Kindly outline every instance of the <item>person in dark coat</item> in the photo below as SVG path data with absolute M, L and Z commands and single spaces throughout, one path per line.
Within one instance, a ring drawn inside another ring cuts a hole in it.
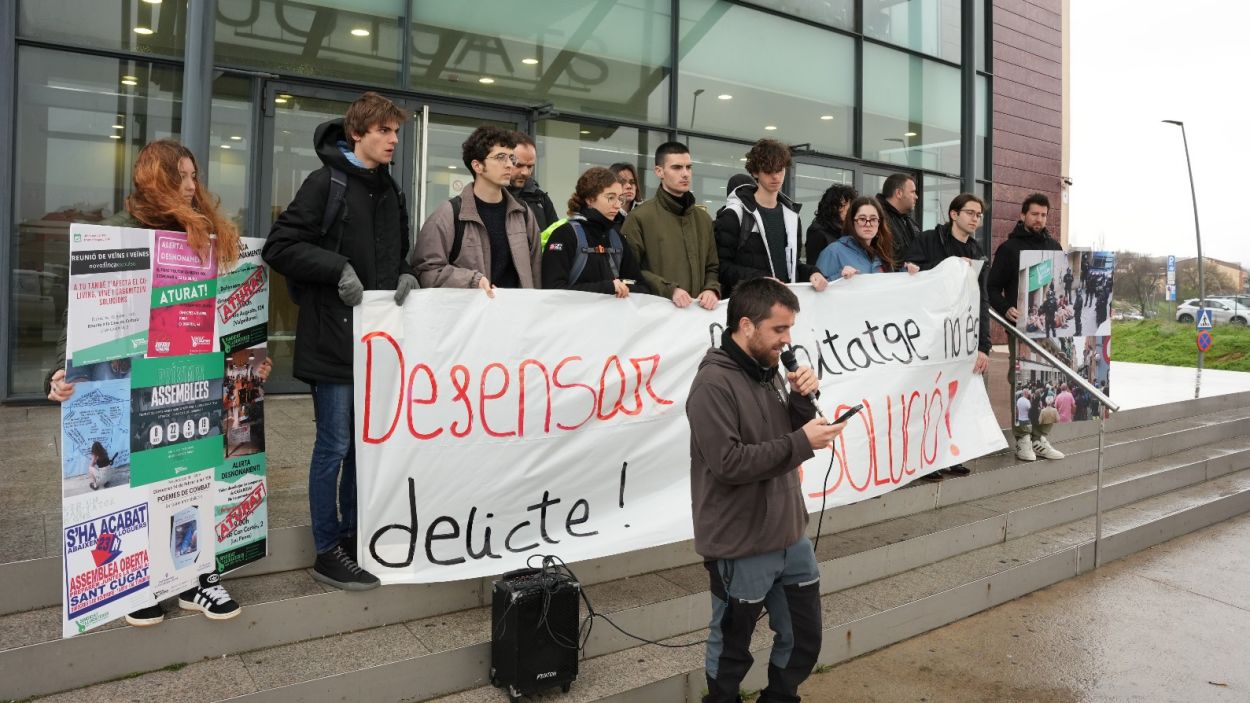
M 1027 250 L 1062 250 L 1060 243 L 1049 235 L 1046 226 L 1049 209 L 1049 200 L 1045 194 L 1033 193 L 1023 202 L 1019 221 L 1006 240 L 999 246 L 994 255 L 987 283 L 989 303 L 997 312 L 1011 322 L 1017 322 L 1020 312 L 1017 306 L 1019 287 L 1020 252 Z M 1038 456 L 1055 460 L 1064 458 L 1063 454 L 1051 446 L 1047 438 L 1051 426 L 1034 423 L 1030 425 L 1018 425 L 1014 428 L 1016 440 L 1016 456 L 1025 461 L 1034 461 Z M 1015 369 L 1018 352 L 1014 343 L 1009 345 L 1011 355 L 1008 366 L 1009 383 L 1015 388 Z
M 523 132 L 518 131 L 513 133 L 516 144 L 514 149 L 515 163 L 512 170 L 511 183 L 507 190 L 512 196 L 528 206 L 533 214 L 537 223 L 537 229 L 541 232 L 559 219 L 558 213 L 549 195 L 541 189 L 534 175 L 536 164 L 536 145 L 532 138 Z
M 752 176 L 728 194 L 725 207 L 719 212 L 714 225 L 723 295 L 730 297 L 735 286 L 744 281 L 759 277 L 772 277 L 784 283 L 811 283 L 816 291 L 824 290 L 828 282 L 818 269 L 798 260 L 801 231 L 801 224 L 798 213 L 800 207 L 780 192 L 791 160 L 789 148 L 776 140 L 760 139 L 746 154 L 748 171 Z
M 806 263 L 811 266 L 815 266 L 820 254 L 825 248 L 843 235 L 842 224 L 846 217 L 846 212 L 850 205 L 858 196 L 857 191 L 849 185 L 835 184 L 826 189 L 817 206 L 816 212 L 806 231 L 805 247 Z
M 918 202 L 918 197 L 915 180 L 910 174 L 897 173 L 888 177 L 883 185 L 882 192 L 877 197 L 884 211 L 884 216 L 892 235 L 894 248 L 892 257 L 896 271 L 906 270 L 909 261 L 905 258 L 914 241 L 921 233 L 920 228 L 911 217 Z
M 368 91 L 349 106 L 344 118 L 323 123 L 314 131 L 314 146 L 323 166 L 307 176 L 293 200 L 274 223 L 261 254 L 265 261 L 297 287 L 299 311 L 294 354 L 294 376 L 311 385 L 317 432 L 310 462 L 309 501 L 316 556 L 312 576 L 323 583 L 349 590 L 365 590 L 380 586 L 378 579 L 356 564 L 356 510 L 353 414 L 354 391 L 351 308 L 361 303 L 364 290 L 394 290 L 397 305 L 419 284 L 407 260 L 410 239 L 409 218 L 404 196 L 388 170 L 398 143 L 397 131 L 407 118 L 406 112 L 381 95 Z M 336 218 L 323 233 L 323 221 L 330 198 L 333 170 L 345 175 L 346 186 Z
M 623 217 L 619 216 L 623 186 L 618 175 L 605 168 L 595 167 L 582 174 L 568 203 L 569 221 L 554 229 L 544 248 L 541 268 L 543 289 L 564 289 L 606 294 L 624 298 L 632 293 L 649 293 L 650 289 L 644 281 L 636 259 L 619 232 Z M 571 279 L 579 247 L 574 221 L 584 230 L 587 247 L 596 251 L 587 252 L 584 267 L 575 281 Z M 613 252 L 612 231 L 617 231 L 618 252 Z
M 985 211 L 984 201 L 972 193 L 961 193 L 951 201 L 948 210 L 949 222 L 923 233 L 915 241 L 907 256 L 908 261 L 918 266 L 922 271 L 932 269 L 947 258 L 958 257 L 970 262 L 982 262 L 978 276 L 979 304 L 978 344 L 973 369 L 974 373 L 984 373 L 989 363 L 988 355 L 991 350 L 986 283 L 988 276 L 988 265 L 975 233 L 981 222 Z M 940 480 L 946 475 L 967 475 L 971 471 L 961 463 L 957 463 L 948 468 L 928 474 L 924 478 L 931 480 Z

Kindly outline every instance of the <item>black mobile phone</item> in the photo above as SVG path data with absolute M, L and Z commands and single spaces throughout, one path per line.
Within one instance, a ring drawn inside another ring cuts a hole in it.
M 864 408 L 862 404 L 856 404 L 836 419 L 833 424 L 839 424 L 848 420 Z

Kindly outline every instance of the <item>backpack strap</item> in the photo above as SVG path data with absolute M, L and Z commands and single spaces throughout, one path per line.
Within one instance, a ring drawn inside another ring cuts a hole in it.
M 569 223 L 572 227 L 576 235 L 575 258 L 570 270 L 569 285 L 576 284 L 584 270 L 588 259 L 588 250 L 590 249 L 585 231 L 580 222 L 576 220 L 570 220 Z
M 462 248 L 464 236 L 464 226 L 460 219 L 461 201 L 461 195 L 455 195 L 449 201 L 451 206 L 452 212 L 454 231 L 453 243 L 448 256 L 448 263 L 453 265 L 458 258 Z
M 615 228 L 609 229 L 609 248 L 589 246 L 587 237 L 581 222 L 571 218 L 568 222 L 574 230 L 576 237 L 575 258 L 570 270 L 569 285 L 575 284 L 583 273 L 589 257 L 591 253 L 607 255 L 610 268 L 614 279 L 620 278 L 620 266 L 623 255 L 623 245 L 619 234 Z
M 330 183 L 321 228 L 321 233 L 323 237 L 327 235 L 342 209 L 345 199 L 345 195 L 347 188 L 347 178 L 345 173 L 335 167 L 330 167 Z
M 755 222 L 754 216 L 748 212 L 744 205 L 739 214 L 740 224 L 740 228 L 738 246 L 739 251 L 745 244 L 753 230 L 753 226 Z M 760 236 L 763 237 L 763 232 Z

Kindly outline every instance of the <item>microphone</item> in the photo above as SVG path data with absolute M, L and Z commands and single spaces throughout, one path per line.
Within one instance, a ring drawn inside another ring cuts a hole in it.
M 792 373 L 797 372 L 799 368 L 796 357 L 792 348 L 788 348 L 781 351 L 780 358 L 782 363 L 788 372 Z M 812 402 L 818 416 L 827 420 L 827 419 L 817 402 L 819 395 L 819 390 L 809 394 L 801 394 L 806 398 Z

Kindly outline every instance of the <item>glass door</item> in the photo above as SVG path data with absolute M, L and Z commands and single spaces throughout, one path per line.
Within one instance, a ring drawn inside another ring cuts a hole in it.
M 807 229 L 816 216 L 819 204 L 826 191 L 833 185 L 846 185 L 854 187 L 856 172 L 853 164 L 839 160 L 796 154 L 791 175 L 787 179 L 787 191 L 791 198 L 801 206 L 800 213 L 802 225 L 805 230 L 802 234 L 804 261 L 814 264 L 814 261 L 808 261 L 806 255 Z
M 253 230 L 263 237 L 290 202 L 307 176 L 324 165 L 316 153 L 313 136 L 318 124 L 342 117 L 359 93 L 273 81 L 266 84 L 264 89 L 261 168 L 263 176 L 258 179 L 260 208 L 253 219 Z M 462 141 L 479 125 L 492 123 L 511 130 L 525 123 L 523 114 L 435 104 L 387 95 L 412 115 L 409 123 L 401 126 L 399 148 L 390 169 L 407 194 L 414 238 L 426 216 L 451 195 L 460 192 L 469 177 L 460 158 Z M 279 393 L 306 392 L 308 386 L 292 377 L 297 306 L 291 301 L 285 278 L 275 271 L 271 277 L 269 351 L 275 365 L 266 390 Z

